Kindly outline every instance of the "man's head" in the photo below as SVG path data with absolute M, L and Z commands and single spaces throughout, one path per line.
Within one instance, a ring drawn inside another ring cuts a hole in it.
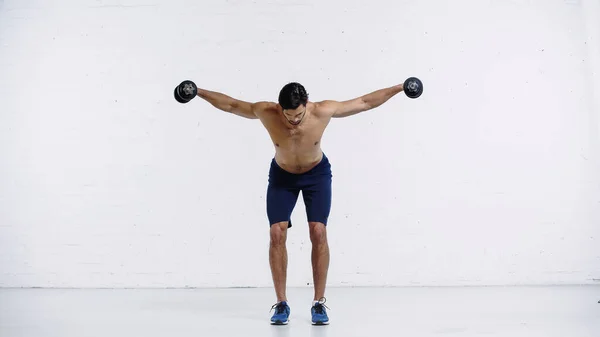
M 279 96 L 279 103 L 283 110 L 284 115 L 291 124 L 298 125 L 302 120 L 306 111 L 306 106 L 308 99 L 308 95 L 305 89 L 301 84 L 294 82 L 285 85 L 281 90 Z

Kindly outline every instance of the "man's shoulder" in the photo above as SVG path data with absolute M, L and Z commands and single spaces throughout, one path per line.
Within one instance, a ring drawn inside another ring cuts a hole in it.
M 314 102 L 314 108 L 315 114 L 325 116 L 330 116 L 335 110 L 337 105 L 337 101 L 331 100 L 322 100 L 324 101 Z
M 278 110 L 278 104 L 274 102 L 262 101 L 253 104 L 255 113 L 272 114 L 277 112 Z

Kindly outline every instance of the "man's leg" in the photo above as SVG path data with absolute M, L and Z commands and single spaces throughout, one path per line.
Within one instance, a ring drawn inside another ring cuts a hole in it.
M 297 175 L 292 175 L 283 171 L 273 158 L 269 172 L 269 180 L 266 198 L 267 214 L 270 226 L 269 261 L 277 299 L 277 303 L 271 308 L 276 310 L 271 319 L 271 324 L 280 325 L 288 324 L 290 314 L 291 310 L 287 302 L 286 290 L 287 268 L 288 259 L 286 245 L 287 231 L 292 225 L 291 218 L 291 214 L 295 206 L 300 190 L 297 186 Z
M 330 213 L 332 200 L 332 176 L 330 166 L 328 159 L 324 156 L 323 160 L 315 169 L 313 175 L 307 178 L 303 187 L 302 192 L 307 214 L 309 225 L 310 237 L 312 244 L 312 252 L 311 257 L 312 261 L 314 288 L 314 300 L 317 301 L 324 297 L 327 276 L 330 258 L 326 227 Z
M 286 245 L 288 222 L 281 222 L 271 225 L 270 234 L 269 261 L 276 294 L 277 298 L 277 302 L 287 301 L 286 294 L 287 261 L 288 261 Z
M 312 244 L 312 263 L 314 287 L 314 302 L 324 297 L 330 258 L 329 248 L 327 239 L 326 226 L 320 222 L 309 222 L 310 233 L 310 237 Z
M 329 324 L 329 319 L 324 306 L 325 300 L 324 296 L 330 259 L 326 228 L 331 208 L 332 194 L 332 177 L 330 163 L 324 155 L 323 160 L 307 178 L 303 186 L 302 191 L 307 213 L 309 223 L 310 237 L 312 244 L 312 259 L 314 290 L 314 302 L 311 308 L 312 324 L 319 325 L 325 325 Z
M 267 194 L 267 210 L 270 223 L 270 232 L 269 261 L 277 299 L 277 302 L 287 301 L 286 294 L 287 262 L 288 262 L 286 245 L 287 233 L 289 227 L 291 227 L 291 220 L 283 220 L 290 219 L 292 211 L 295 205 L 299 192 L 298 190 L 280 188 L 273 186 L 269 186 Z

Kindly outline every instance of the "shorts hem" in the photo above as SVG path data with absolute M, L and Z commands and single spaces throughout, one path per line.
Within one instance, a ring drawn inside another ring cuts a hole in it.
M 309 219 L 308 222 L 316 222 L 323 223 L 326 227 L 328 223 L 328 219 Z
M 292 224 L 291 220 L 278 220 L 276 221 L 269 221 L 269 227 L 271 227 L 275 224 L 282 222 L 288 222 L 288 227 L 286 228 L 291 228 L 292 226 Z

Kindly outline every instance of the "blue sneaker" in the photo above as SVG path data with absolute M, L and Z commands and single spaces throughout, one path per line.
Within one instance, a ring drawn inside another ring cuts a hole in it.
M 326 299 L 323 297 L 316 303 L 311 307 L 312 320 L 312 324 L 315 325 L 328 325 L 329 323 L 329 319 L 325 309 L 326 308 L 330 309 L 324 305 Z
M 271 310 L 275 309 L 275 312 L 271 318 L 271 324 L 276 325 L 285 325 L 289 323 L 290 308 L 286 301 L 281 301 L 272 306 Z

